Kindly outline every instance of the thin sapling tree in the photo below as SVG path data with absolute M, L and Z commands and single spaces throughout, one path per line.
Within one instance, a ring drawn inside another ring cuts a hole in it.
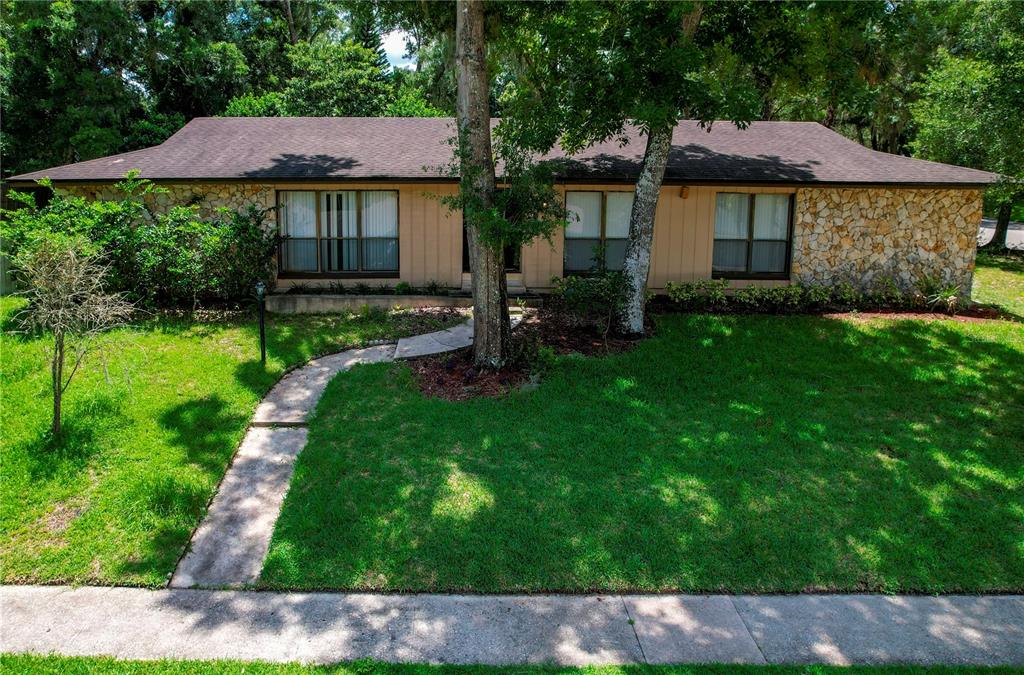
M 121 324 L 129 318 L 135 308 L 120 295 L 106 292 L 103 286 L 107 270 L 105 265 L 82 238 L 54 235 L 39 239 L 33 246 L 22 251 L 15 261 L 20 277 L 26 289 L 23 293 L 29 303 L 19 317 L 25 329 L 52 334 L 52 344 L 49 354 L 53 403 L 51 433 L 56 437 L 61 431 L 62 399 L 97 335 Z

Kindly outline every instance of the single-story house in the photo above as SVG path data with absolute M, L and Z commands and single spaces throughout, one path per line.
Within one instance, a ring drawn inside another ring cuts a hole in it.
M 907 289 L 926 277 L 956 283 L 969 293 L 982 210 L 982 189 L 998 177 L 986 172 L 872 151 L 814 122 L 755 122 L 742 131 L 729 122 L 716 122 L 709 132 L 693 121 L 681 121 L 676 129 L 657 212 L 649 286 L 658 291 L 668 282 L 725 277 L 731 285 L 850 282 L 866 288 L 885 276 Z M 101 199 L 112 195 L 111 186 L 132 168 L 169 190 L 153 197 L 155 209 L 188 202 L 208 212 L 217 207 L 241 208 L 251 203 L 274 208 L 267 216 L 287 237 L 279 254 L 279 286 L 326 284 L 333 281 L 466 287 L 470 276 L 461 213 L 451 212 L 436 198 L 458 190 L 457 180 L 449 174 L 453 120 L 441 118 L 197 118 L 158 146 L 11 177 L 14 188 L 48 176 L 56 190 Z M 567 230 L 506 254 L 510 289 L 544 290 L 555 277 L 589 270 L 596 245 L 604 247 L 609 268 L 622 265 L 633 189 L 645 146 L 643 135 L 631 128 L 625 146 L 614 140 L 593 146 L 569 159 L 556 150 L 549 157 L 562 159 L 557 186 L 573 216 Z

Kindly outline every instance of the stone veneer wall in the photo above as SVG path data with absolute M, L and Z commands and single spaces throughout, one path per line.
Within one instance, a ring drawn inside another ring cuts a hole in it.
M 905 291 L 911 291 L 924 278 L 938 278 L 945 284 L 958 284 L 965 295 L 969 295 L 975 262 L 976 238 L 982 215 L 982 196 L 979 190 L 942 189 L 838 188 L 801 188 L 796 194 L 792 265 L 792 279 L 798 282 L 832 284 L 846 281 L 866 291 L 887 276 Z
M 234 211 L 244 210 L 252 204 L 266 209 L 275 206 L 275 194 L 273 188 L 260 184 L 238 183 L 196 183 L 192 184 L 160 184 L 166 192 L 151 194 L 146 198 L 146 203 L 153 211 L 164 212 L 175 205 L 197 205 L 200 217 L 207 218 L 213 216 L 218 208 L 224 207 Z M 109 200 L 121 198 L 121 194 L 110 185 L 80 186 L 59 187 L 56 191 L 90 199 Z M 276 223 L 274 213 L 269 212 L 264 221 L 269 225 Z

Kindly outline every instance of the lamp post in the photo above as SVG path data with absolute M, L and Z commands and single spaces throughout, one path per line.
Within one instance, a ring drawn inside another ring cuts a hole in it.
M 265 325 L 265 302 L 266 286 L 263 281 L 258 281 L 255 286 L 258 303 L 259 335 L 260 339 L 261 364 L 266 364 L 266 348 Z

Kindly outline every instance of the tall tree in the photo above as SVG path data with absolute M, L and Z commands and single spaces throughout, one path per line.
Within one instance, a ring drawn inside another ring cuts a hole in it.
M 642 333 L 655 212 L 670 151 L 673 131 L 681 117 L 697 119 L 708 125 L 722 117 L 742 125 L 757 115 L 760 104 L 746 67 L 726 49 L 726 40 L 700 39 L 700 27 L 707 3 L 697 2 L 588 2 L 577 0 L 567 3 L 563 12 L 533 19 L 540 35 L 525 47 L 519 82 L 506 97 L 509 123 L 523 144 L 544 151 L 558 141 L 568 153 L 596 142 L 623 137 L 627 125 L 636 124 L 646 135 L 646 146 L 635 189 L 624 268 L 628 294 L 619 323 L 621 333 Z
M 494 204 L 495 170 L 492 153 L 489 103 L 489 77 L 487 72 L 484 6 L 482 0 L 458 0 L 456 8 L 456 26 L 457 112 L 460 188 L 464 199 L 474 207 L 464 211 L 471 270 L 474 305 L 474 360 L 479 365 L 492 368 L 502 367 L 509 356 L 511 327 L 507 306 L 507 290 L 503 257 L 499 248 L 487 245 L 482 236 L 482 216 Z
M 960 27 L 951 37 L 948 49 L 941 50 L 937 61 L 919 87 L 921 99 L 911 107 L 919 133 L 913 145 L 916 157 L 964 165 L 1000 173 L 1005 178 L 989 191 L 989 201 L 997 207 L 997 227 L 990 246 L 1005 249 L 1008 226 L 1014 205 L 1024 199 L 1024 49 L 1024 3 L 991 0 L 986 2 L 954 7 L 951 25 Z

